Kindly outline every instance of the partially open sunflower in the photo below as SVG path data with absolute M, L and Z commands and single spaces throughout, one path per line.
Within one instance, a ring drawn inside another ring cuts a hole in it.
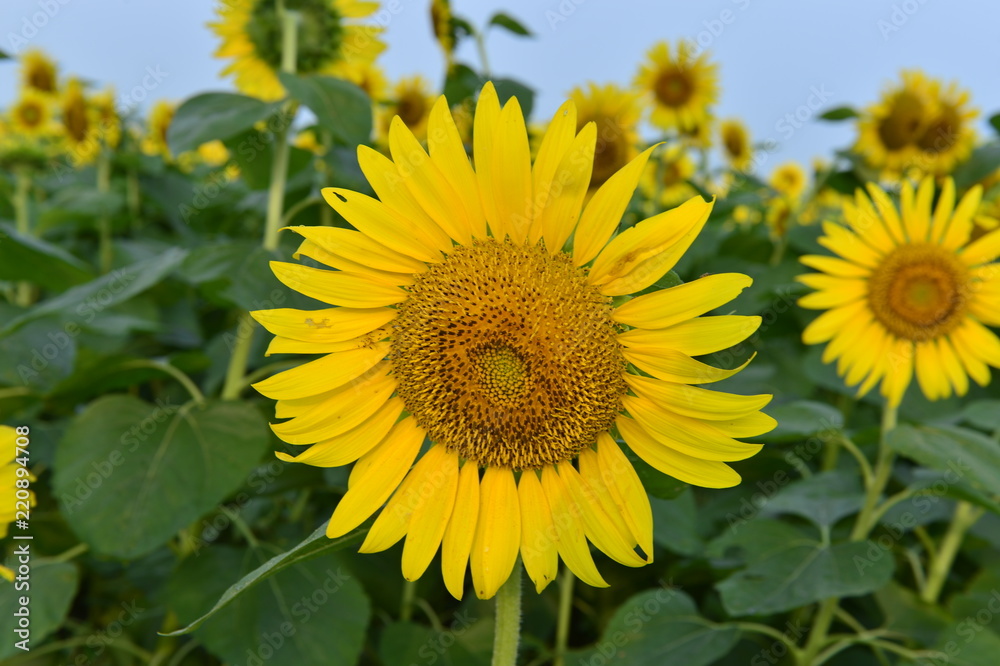
M 646 150 L 604 183 L 583 207 L 591 177 L 597 127 L 591 122 L 578 131 L 574 103 L 566 102 L 554 116 L 532 165 L 524 119 L 516 97 L 502 107 L 492 83 L 482 89 L 474 119 L 475 169 L 469 160 L 444 96 L 434 104 L 429 121 L 429 155 L 398 117 L 389 131 L 390 159 L 363 145 L 358 151 L 360 165 L 379 199 L 336 187 L 323 190 L 327 201 L 355 228 L 293 227 L 305 239 L 297 252 L 335 270 L 273 261 L 273 272 L 290 288 L 334 306 L 318 310 L 277 309 L 251 313 L 275 337 L 268 352 L 324 354 L 319 358 L 255 384 L 259 392 L 277 400 L 275 434 L 293 445 L 313 445 L 295 457 L 280 453 L 281 459 L 321 466 L 353 465 L 348 486 L 327 527 L 328 537 L 344 536 L 384 506 L 361 547 L 364 552 L 385 550 L 405 537 L 401 566 L 408 581 L 421 577 L 439 548 L 445 586 L 460 599 L 468 563 L 477 596 L 490 599 L 511 573 L 519 554 L 538 591 L 554 579 L 560 557 L 580 579 L 594 586 L 606 586 L 592 559 L 587 540 L 622 564 L 638 567 L 652 560 L 652 517 L 648 498 L 617 437 L 652 466 L 685 482 L 708 487 L 734 486 L 741 478 L 725 462 L 746 459 L 762 447 L 737 440 L 768 432 L 775 422 L 759 411 L 771 397 L 730 395 L 694 386 L 732 376 L 742 368 L 720 370 L 692 358 L 734 345 L 758 328 L 759 317 L 699 316 L 731 300 L 752 281 L 742 274 L 714 274 L 674 287 L 648 290 L 675 264 L 703 227 L 713 205 L 697 198 L 615 234 L 652 149 Z

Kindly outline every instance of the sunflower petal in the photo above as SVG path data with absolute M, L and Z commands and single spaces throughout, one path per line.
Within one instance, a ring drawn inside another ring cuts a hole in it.
M 377 283 L 363 275 L 319 269 L 286 262 L 271 261 L 270 266 L 277 279 L 290 288 L 312 298 L 334 305 L 356 308 L 370 308 L 386 306 L 401 302 L 407 298 L 407 293 L 396 287 Z
M 442 554 L 441 558 L 442 574 L 447 590 L 457 599 L 461 600 L 463 596 L 465 573 L 477 528 L 478 517 L 480 509 L 480 483 L 477 465 L 467 461 L 460 469 L 455 501 L 451 517 L 447 525 L 442 543 Z
M 661 472 L 691 485 L 710 488 L 726 488 L 738 485 L 741 478 L 732 468 L 722 462 L 693 457 L 662 444 L 636 421 L 625 417 L 619 417 L 617 424 L 623 438 L 630 448 L 644 461 Z
M 553 465 L 548 465 L 542 469 L 541 485 L 550 508 L 557 535 L 557 548 L 560 556 L 577 578 L 594 587 L 608 587 L 595 565 L 587 543 L 583 526 L 578 515 L 573 510 L 568 490 Z
M 489 466 L 485 471 L 481 484 L 481 504 L 471 554 L 472 577 L 477 596 L 481 599 L 491 599 L 500 587 L 509 577 L 515 564 L 520 547 L 521 524 L 517 490 L 511 470 Z
M 453 510 L 459 478 L 459 462 L 457 453 L 447 451 L 443 445 L 437 444 L 425 453 L 413 470 L 420 474 L 416 492 L 419 499 L 413 510 L 402 555 L 402 568 L 404 579 L 412 581 L 420 577 L 429 565 L 441 542 Z
M 752 284 L 752 279 L 745 275 L 734 273 L 724 273 L 706 276 L 690 282 L 631 299 L 614 310 L 612 317 L 615 321 L 634 327 L 656 329 L 665 328 L 703 314 L 730 301 Z
M 280 373 L 252 385 L 256 390 L 267 397 L 280 400 L 307 397 L 337 388 L 358 377 L 384 358 L 390 349 L 387 343 L 378 343 L 372 347 L 331 354 Z
M 534 471 L 527 470 L 522 473 L 518 487 L 518 495 L 521 512 L 521 557 L 529 577 L 535 584 L 536 592 L 541 593 L 544 588 L 556 578 L 558 566 L 558 552 L 556 546 L 556 529 L 553 523 L 552 515 L 537 475 Z

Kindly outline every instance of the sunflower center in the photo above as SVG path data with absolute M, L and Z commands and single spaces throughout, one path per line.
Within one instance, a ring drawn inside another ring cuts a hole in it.
M 301 16 L 298 28 L 297 45 L 296 71 L 306 74 L 318 71 L 325 65 L 339 58 L 344 35 L 344 29 L 341 15 L 332 7 L 329 0 L 284 0 L 285 9 L 298 11 Z M 277 5 L 273 0 L 257 0 L 247 22 L 245 30 L 257 56 L 275 70 L 280 69 L 282 61 L 282 22 Z
M 662 104 L 672 107 L 680 107 L 687 103 L 693 92 L 693 85 L 689 78 L 684 72 L 677 70 L 669 70 L 660 74 L 656 80 L 654 88 L 656 97 Z
M 602 184 L 628 162 L 628 151 L 627 140 L 624 130 L 614 119 L 607 117 L 594 118 L 598 127 L 598 137 L 596 145 L 590 187 L 595 188 Z
M 889 113 L 878 125 L 878 133 L 884 145 L 891 150 L 898 150 L 915 141 L 924 119 L 924 104 L 919 97 L 907 92 L 902 92 L 895 98 Z
M 622 376 L 625 366 L 611 318 L 611 301 L 586 283 L 586 275 L 564 253 L 552 257 L 543 246 L 525 246 L 489 240 L 457 248 L 443 261 L 416 277 L 408 299 L 398 306 L 391 353 L 399 394 L 407 409 L 433 440 L 479 465 L 516 469 L 533 469 L 571 459 L 613 423 L 626 388 Z
M 937 245 L 918 244 L 900 246 L 887 256 L 881 265 L 874 270 L 869 282 L 869 302 L 875 316 L 889 331 L 902 338 L 921 341 L 937 337 L 951 330 L 963 318 L 968 279 L 967 270 L 955 256 Z
M 424 117 L 427 111 L 427 105 L 422 95 L 417 91 L 413 91 L 405 94 L 400 97 L 397 103 L 396 113 L 407 126 L 412 128 L 420 124 Z
M 56 88 L 55 74 L 54 70 L 45 65 L 36 65 L 30 71 L 27 76 L 27 85 L 32 88 L 47 93 L 55 92 Z
M 956 144 L 960 125 L 960 120 L 954 109 L 948 107 L 934 119 L 917 141 L 917 145 L 924 151 L 932 153 L 938 153 L 946 151 Z
M 27 104 L 21 107 L 20 112 L 21 121 L 25 126 L 33 128 L 37 126 L 42 119 L 42 111 L 34 104 Z
M 726 150 L 730 157 L 734 159 L 738 159 L 745 155 L 746 143 L 741 133 L 735 130 L 725 131 L 723 138 L 723 143 Z
M 69 100 L 63 110 L 63 122 L 68 135 L 77 143 L 81 142 L 86 138 L 89 127 L 89 122 L 87 115 L 86 103 L 82 96 L 74 95 Z

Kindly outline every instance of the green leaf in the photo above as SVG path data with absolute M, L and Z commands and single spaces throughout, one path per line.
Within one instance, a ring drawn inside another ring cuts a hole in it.
M 847 542 L 831 546 L 820 544 L 790 546 L 754 563 L 716 585 L 728 614 L 736 616 L 763 615 L 791 610 L 832 597 L 847 597 L 863 595 L 881 588 L 891 579 L 894 568 L 893 554 L 873 542 Z
M 688 556 L 696 555 L 703 550 L 704 545 L 697 531 L 697 511 L 693 495 L 690 488 L 686 488 L 673 500 L 664 500 L 654 497 L 650 501 L 653 515 L 654 531 L 654 542 L 672 552 Z
M 952 621 L 950 616 L 938 606 L 921 601 L 914 592 L 893 581 L 875 593 L 875 598 L 885 617 L 885 629 L 903 634 L 926 646 L 933 643 L 938 635 L 947 628 Z
M 326 522 L 308 537 L 290 550 L 273 557 L 245 575 L 226 589 L 210 610 L 188 623 L 185 627 L 163 635 L 168 636 L 177 636 L 189 633 L 197 629 L 207 620 L 232 603 L 241 595 L 249 591 L 258 584 L 292 566 L 306 562 L 320 555 L 335 552 L 359 542 L 368 530 L 359 529 L 337 539 L 326 538 Z
M 81 328 L 63 324 L 51 318 L 47 318 L 30 322 L 12 333 L 0 336 L 0 384 L 23 385 L 43 393 L 48 393 L 62 380 L 72 373 L 77 353 L 77 337 Z
M 12 57 L 11 56 L 2 50 L 0 50 L 0 60 L 10 59 Z
M 795 440 L 821 433 L 831 433 L 842 429 L 844 422 L 842 413 L 837 409 L 827 404 L 811 401 L 801 400 L 765 409 L 768 414 L 777 420 L 778 424 L 775 429 L 760 438 L 771 441 L 784 441 Z
M 0 224 L 0 280 L 24 280 L 52 290 L 63 290 L 94 278 L 93 270 L 86 263 L 59 247 L 32 236 L 19 234 L 10 224 Z
M 956 187 L 962 189 L 970 187 L 985 178 L 998 168 L 1000 168 L 1000 143 L 992 142 L 975 148 L 968 160 L 957 166 L 953 173 Z
M 566 660 L 567 666 L 587 666 L 594 663 L 634 666 L 661 666 L 665 664 L 682 664 L 686 666 L 706 666 L 724 657 L 738 643 L 740 632 L 735 626 L 714 623 L 700 616 L 692 599 L 678 589 L 662 588 L 642 592 L 630 598 L 618 608 L 602 634 L 602 640 L 590 649 L 570 652 Z
M 185 100 L 177 110 L 170 124 L 167 134 L 168 146 L 174 155 L 196 149 L 201 145 L 209 141 L 226 139 L 252 127 L 257 122 L 263 120 L 280 108 L 280 103 L 267 103 L 255 98 L 233 93 L 217 92 L 200 94 Z
M 410 622 L 392 622 L 383 629 L 378 642 L 378 652 L 382 664 L 390 665 L 429 664 L 439 664 L 443 666 L 487 666 L 490 662 L 488 654 L 485 661 L 474 654 L 461 642 L 468 634 L 471 623 L 468 610 L 457 612 L 456 618 L 445 631 L 439 631 L 426 626 Z
M 992 433 L 1000 429 L 1000 400 L 979 400 L 968 404 L 962 412 L 961 419 L 977 427 Z
M 934 428 L 925 426 L 916 427 L 903 425 L 894 429 L 888 434 L 887 443 L 891 449 L 927 467 L 944 472 L 949 483 L 967 482 L 992 494 L 1000 494 L 1000 446 L 997 442 L 974 431 L 953 427 Z
M 954 594 L 948 601 L 948 608 L 953 618 L 972 618 L 980 625 L 1000 635 L 1000 575 L 995 566 L 991 568 L 984 568 L 962 592 Z M 988 615 L 982 609 L 990 611 Z
M 212 614 L 197 631 L 197 639 L 227 664 L 266 664 L 270 666 L 301 666 L 307 664 L 358 664 L 372 608 L 360 584 L 335 557 L 325 557 L 282 568 L 264 585 L 256 585 L 244 590 L 232 604 Z M 207 602 L 221 592 L 225 582 L 254 566 L 261 554 L 257 549 L 245 550 L 217 544 L 196 557 L 183 561 L 171 582 L 172 606 L 183 623 L 204 610 Z
M 497 12 L 488 20 L 488 25 L 493 26 L 493 25 L 501 27 L 518 36 L 532 37 L 533 33 L 521 23 L 506 13 L 501 12 Z
M 32 558 L 30 574 L 30 590 L 16 589 L 14 584 L 3 581 L 0 585 L 0 608 L 5 609 L 0 615 L 0 632 L 5 638 L 0 644 L 0 660 L 24 652 L 13 644 L 22 639 L 15 633 L 18 618 L 14 614 L 15 610 L 21 607 L 17 599 L 22 596 L 30 596 L 30 603 L 26 607 L 30 613 L 30 636 L 29 647 L 36 648 L 49 635 L 61 626 L 76 594 L 79 576 L 76 568 L 72 563 Z M 12 555 L 8 560 L 8 566 L 16 572 L 18 564 Z M 33 542 L 19 541 L 15 544 L 27 544 Z
M 501 105 L 505 104 L 512 96 L 517 98 L 524 116 L 526 120 L 530 118 L 533 108 L 535 93 L 533 89 L 518 81 L 506 78 L 492 78 Z
M 443 92 L 450 105 L 455 105 L 476 95 L 482 86 L 482 79 L 471 67 L 462 63 L 454 63 L 448 72 L 443 88 Z
M 767 502 L 764 508 L 767 513 L 789 513 L 807 518 L 820 527 L 831 527 L 842 518 L 858 512 L 864 504 L 865 496 L 859 477 L 855 472 L 844 470 L 831 470 L 790 484 Z
M 738 522 L 731 522 L 728 530 L 724 532 L 709 543 L 705 551 L 706 556 L 719 561 L 716 566 L 727 567 L 748 565 L 767 558 L 793 545 L 811 545 L 816 542 L 797 527 L 784 522 L 766 518 L 761 518 Z
M 129 560 L 152 551 L 244 484 L 270 443 L 267 424 L 253 405 L 235 402 L 212 403 L 201 409 L 190 404 L 181 408 L 162 400 L 155 405 L 131 396 L 115 395 L 98 399 L 72 421 L 57 451 L 53 487 L 69 525 L 96 551 Z
M 299 76 L 283 72 L 278 75 L 282 83 L 292 96 L 300 101 L 315 114 L 320 125 L 340 141 L 351 146 L 369 142 L 372 129 L 372 102 L 368 95 L 358 86 L 346 80 L 321 75 Z
M 859 117 L 858 111 L 848 106 L 844 106 L 831 109 L 824 112 L 818 116 L 820 120 L 835 121 L 841 121 Z
M 932 653 L 915 661 L 904 661 L 900 663 L 916 666 L 942 665 L 955 666 L 991 666 L 997 663 L 997 657 L 1000 652 L 1000 636 L 977 622 L 975 618 L 965 618 L 951 627 L 941 635 L 936 644 L 930 649 Z M 987 612 L 993 613 L 987 608 Z
M 96 279 L 74 287 L 56 297 L 40 303 L 27 312 L 9 321 L 0 334 L 6 334 L 29 322 L 54 313 L 66 316 L 85 327 L 101 316 L 102 312 L 131 298 L 159 282 L 183 261 L 186 252 L 177 248 L 170 248 L 159 256 L 151 259 L 137 262 L 113 271 Z
M 1000 135 L 1000 113 L 991 116 L 988 121 L 991 126 Z

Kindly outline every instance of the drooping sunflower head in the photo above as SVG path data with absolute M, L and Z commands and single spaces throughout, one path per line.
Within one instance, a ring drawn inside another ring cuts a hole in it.
M 828 343 L 823 358 L 826 363 L 836 359 L 838 372 L 863 395 L 881 381 L 881 392 L 893 406 L 899 404 L 914 373 L 925 396 L 931 400 L 966 394 L 970 377 L 982 386 L 990 381 L 989 366 L 1000 367 L 1000 339 L 986 327 L 1000 325 L 1000 265 L 994 261 L 1000 253 L 1000 229 L 969 243 L 974 215 L 981 199 L 981 187 L 972 188 L 957 204 L 952 179 L 945 180 L 936 208 L 932 208 L 934 182 L 927 176 L 915 191 L 908 181 L 902 184 L 898 209 L 885 192 L 873 184 L 868 187 L 868 196 L 858 191 L 854 203 L 844 202 L 845 227 L 827 221 L 820 243 L 840 256 L 804 256 L 801 262 L 822 272 L 798 277 L 801 282 L 817 290 L 799 300 L 802 307 L 826 310 L 803 331 L 806 344 Z
M 11 129 L 26 136 L 35 138 L 51 134 L 53 130 L 53 114 L 52 103 L 49 97 L 32 89 L 24 89 L 21 95 L 10 108 L 9 115 Z
M 452 18 L 452 13 L 449 0 L 432 0 L 430 8 L 430 16 L 433 34 L 445 55 L 446 61 L 449 67 L 452 61 L 456 41 L 455 28 Z
M 56 63 L 42 51 L 37 49 L 28 49 L 20 56 L 21 66 L 21 73 L 22 89 L 31 90 L 47 95 L 54 95 L 58 93 L 58 80 Z
M 576 108 L 576 130 L 580 130 L 589 123 L 594 123 L 598 132 L 590 187 L 595 190 L 634 158 L 639 152 L 637 148 L 639 138 L 637 130 L 641 112 L 636 95 L 614 84 L 599 86 L 591 82 L 586 89 L 579 87 L 574 88 L 569 95 Z
M 100 129 L 95 108 L 86 94 L 83 84 L 74 78 L 67 83 L 62 97 L 60 111 L 61 135 L 65 145 L 65 149 L 73 163 L 79 165 L 91 163 L 100 151 Z
M 801 196 L 805 189 L 807 184 L 807 177 L 805 171 L 797 162 L 791 161 L 780 165 L 775 168 L 771 175 L 769 183 L 774 190 L 782 195 L 793 199 L 797 199 Z
M 676 128 L 683 130 L 695 128 L 708 114 L 709 107 L 718 100 L 717 65 L 708 61 L 707 55 L 703 53 L 695 56 L 689 43 L 681 41 L 674 52 L 666 42 L 657 43 L 647 54 L 647 61 L 642 64 L 635 80 L 635 85 L 650 96 L 652 103 L 650 122 L 654 125 L 665 129 Z
M 284 0 L 284 10 L 297 12 L 297 40 L 295 70 L 302 74 L 323 74 L 350 79 L 355 68 L 372 62 L 386 48 L 379 38 L 382 28 L 357 21 L 372 15 L 378 8 L 378 3 L 359 0 Z M 223 41 L 215 55 L 221 58 L 235 58 L 223 71 L 224 75 L 233 74 L 238 88 L 245 93 L 268 101 L 280 99 L 286 93 L 277 76 L 282 64 L 283 11 L 275 0 L 225 0 L 217 9 L 218 21 L 209 25 Z
M 151 107 L 146 124 L 146 131 L 141 143 L 141 150 L 148 155 L 159 155 L 166 159 L 171 159 L 171 154 L 167 142 L 167 133 L 176 111 L 176 104 L 165 100 L 159 100 Z
M 359 164 L 378 198 L 343 189 L 324 189 L 326 200 L 353 228 L 293 227 L 305 239 L 297 252 L 330 269 L 273 261 L 275 276 L 289 287 L 331 305 L 320 310 L 277 309 L 252 313 L 275 337 L 268 352 L 324 354 L 317 359 L 255 384 L 263 395 L 277 399 L 275 433 L 291 445 L 313 445 L 295 457 L 279 452 L 280 458 L 324 467 L 355 463 L 348 487 L 326 529 L 331 538 L 346 534 L 382 507 L 361 548 L 365 552 L 382 551 L 404 538 L 402 574 L 411 581 L 422 575 L 440 547 L 443 578 L 450 593 L 461 599 L 468 563 L 477 596 L 491 598 L 510 574 L 519 554 L 538 591 L 554 579 L 559 557 L 587 584 L 606 586 L 592 559 L 587 540 L 622 564 L 640 567 L 652 558 L 652 517 L 648 499 L 617 438 L 655 468 L 690 483 L 713 487 L 734 486 L 740 478 L 725 462 L 753 456 L 761 447 L 736 439 L 766 433 L 775 423 L 759 411 L 771 397 L 728 395 L 697 387 L 735 374 L 693 359 L 743 341 L 759 324 L 759 317 L 699 316 L 726 303 L 751 283 L 745 275 L 721 274 L 629 298 L 655 284 L 678 260 L 705 224 L 712 205 L 698 198 L 616 233 L 653 148 L 641 153 L 587 198 L 598 130 L 594 122 L 578 130 L 576 105 L 568 101 L 557 111 L 532 161 L 524 118 L 516 97 L 502 107 L 491 83 L 480 94 L 474 120 L 474 167 L 444 96 L 430 110 L 428 152 L 398 117 L 391 122 L 387 156 L 361 145 Z
M 419 74 L 411 77 L 404 77 L 394 86 L 390 102 L 381 110 L 379 127 L 381 136 L 388 136 L 389 129 L 394 117 L 398 116 L 403 123 L 407 125 L 419 140 L 425 139 L 430 111 L 435 100 L 433 96 L 430 82 Z
M 750 165 L 752 154 L 749 132 L 745 125 L 738 119 L 728 119 L 720 122 L 720 141 L 725 157 L 733 169 L 744 170 Z

